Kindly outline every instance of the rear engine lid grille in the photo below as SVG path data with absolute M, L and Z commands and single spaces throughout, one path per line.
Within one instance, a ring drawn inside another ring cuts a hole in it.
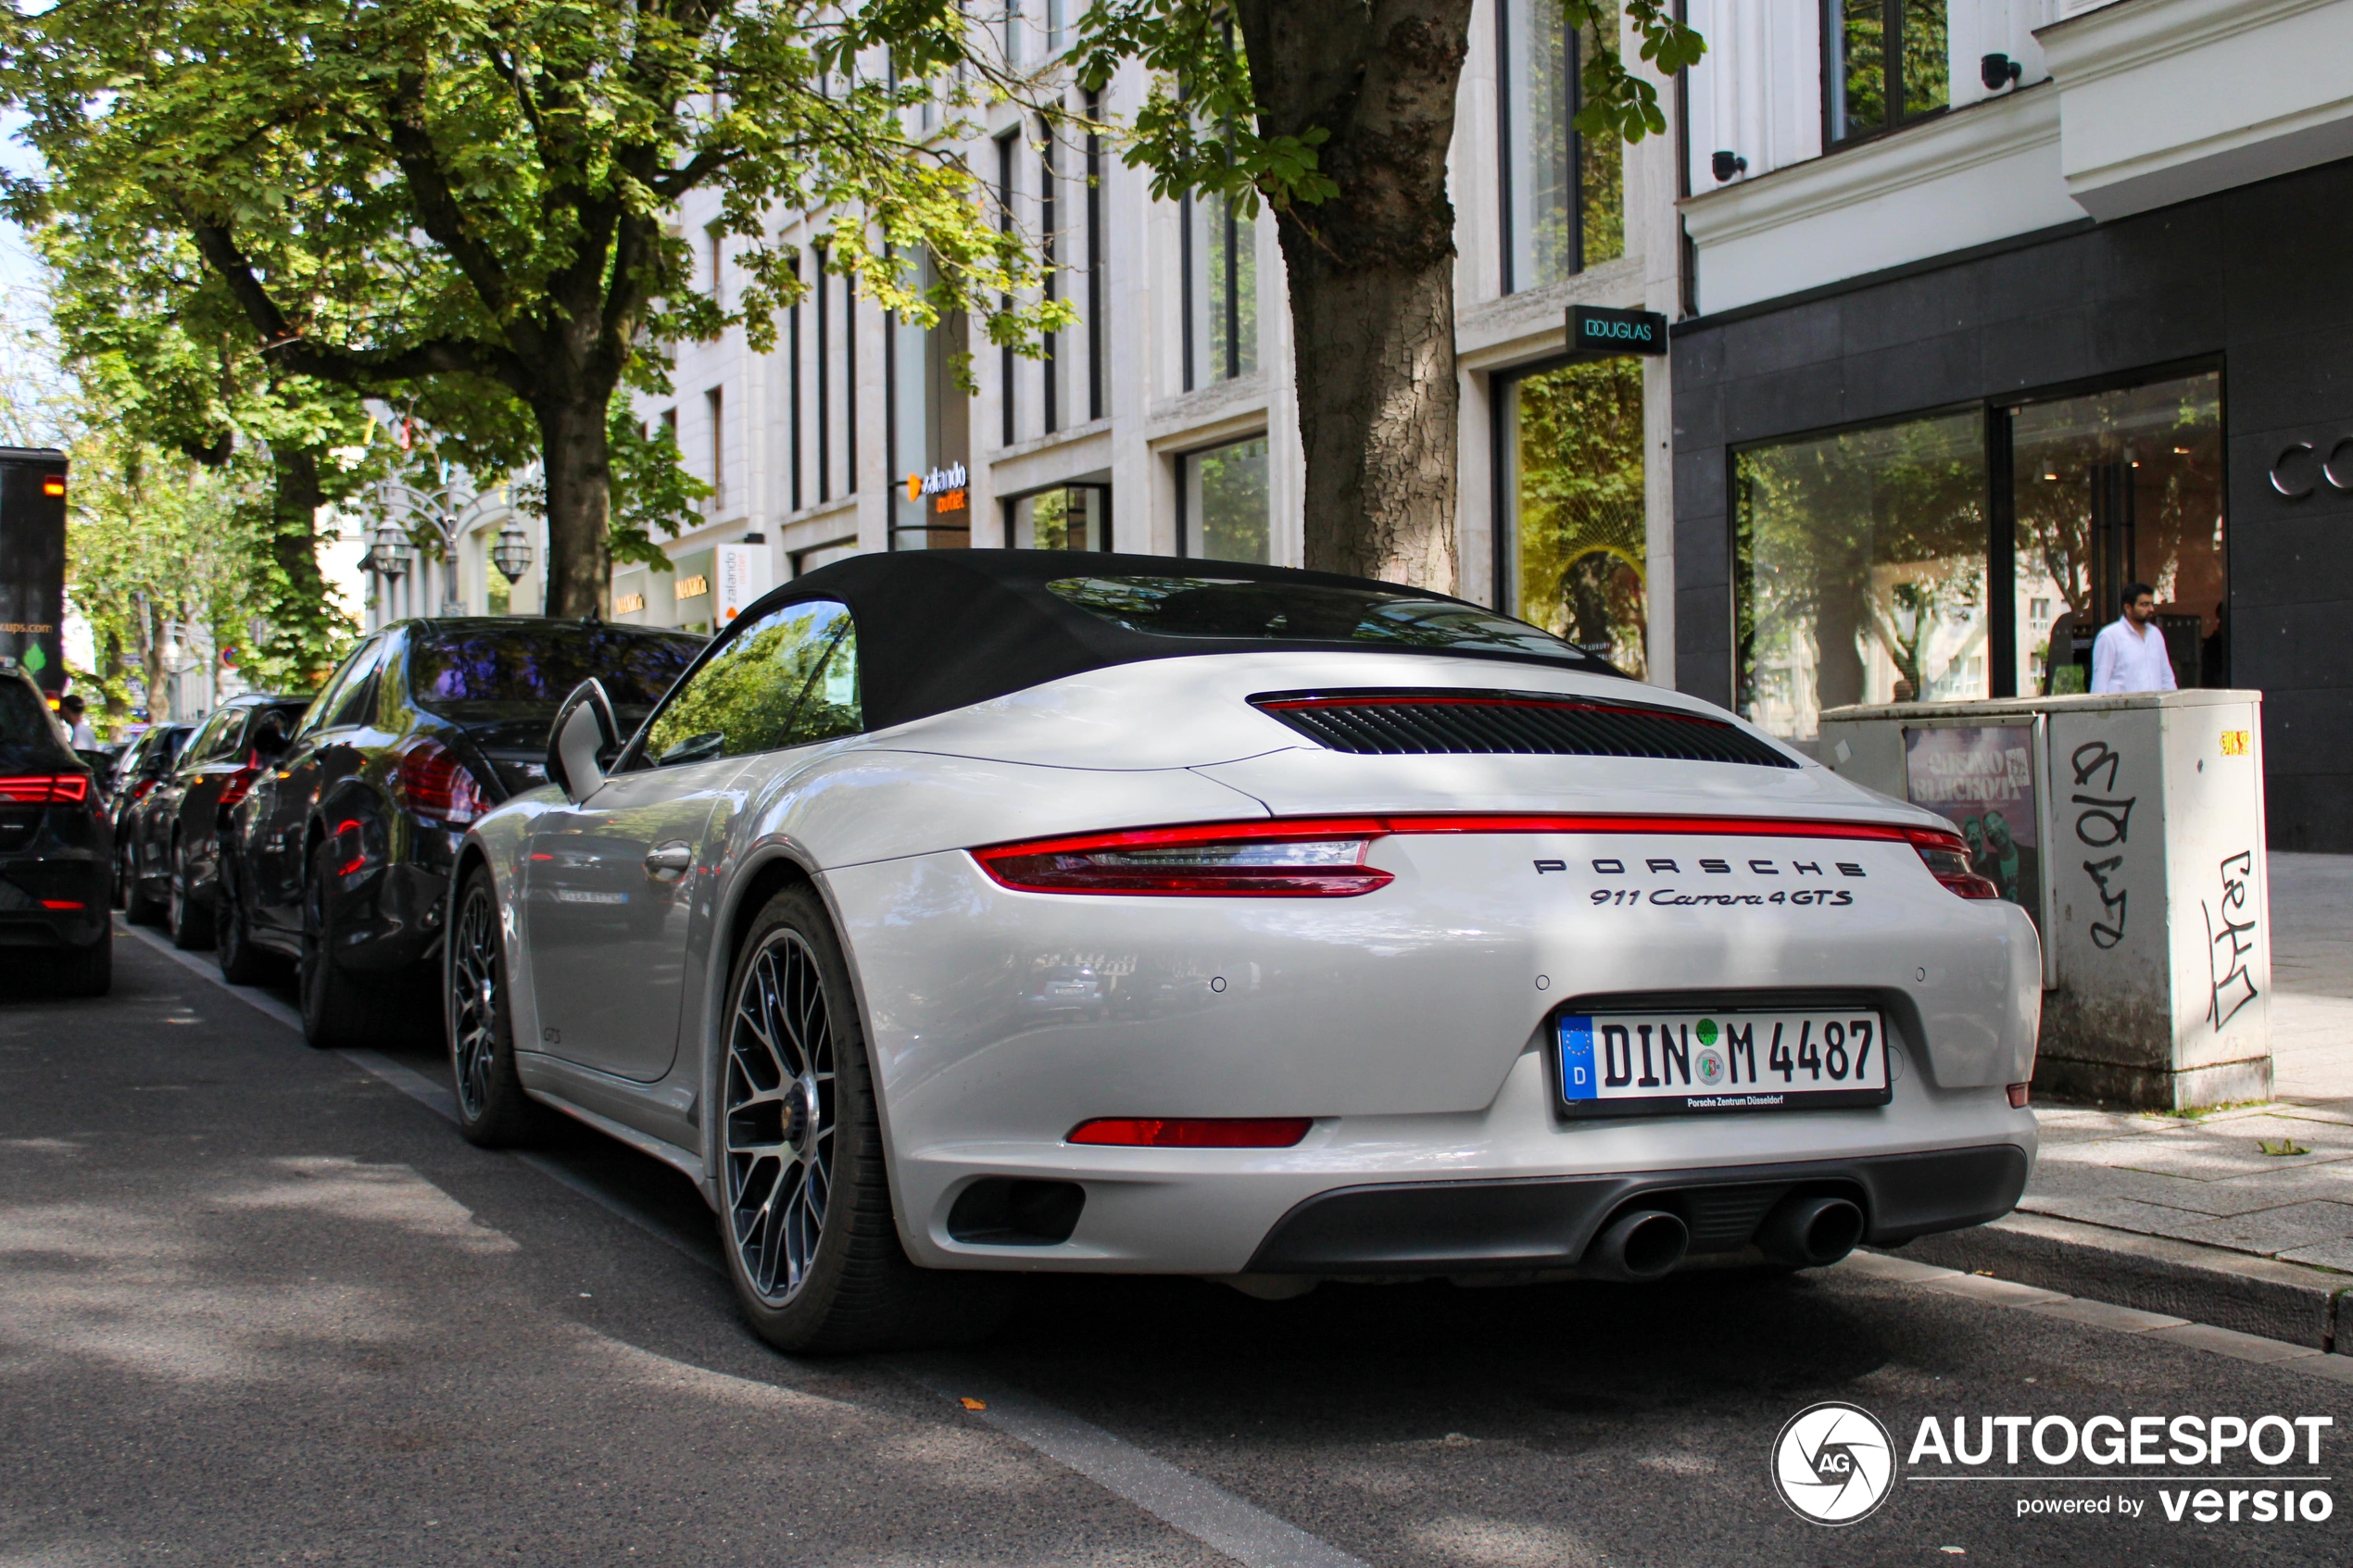
M 1621 757 L 1728 763 L 1791 769 L 1799 764 L 1761 740 L 1723 721 L 1667 707 L 1544 693 L 1421 688 L 1255 694 L 1248 699 L 1259 709 L 1331 749 L 1363 755 L 1504 754 Z

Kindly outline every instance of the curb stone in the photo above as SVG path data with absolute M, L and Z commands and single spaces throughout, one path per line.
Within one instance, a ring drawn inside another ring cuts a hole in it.
M 1984 1225 L 1918 1238 L 1901 1250 L 1902 1259 L 1969 1272 L 1990 1271 L 2001 1279 L 2353 1357 L 2353 1303 L 2341 1300 L 2353 1287 L 2353 1275 L 2042 1215 L 2017 1212 Z

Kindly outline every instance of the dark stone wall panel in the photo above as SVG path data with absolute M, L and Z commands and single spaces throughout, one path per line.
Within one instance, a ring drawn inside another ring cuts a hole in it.
M 1976 400 L 1997 402 L 2133 380 L 2164 366 L 2207 359 L 2223 366 L 2234 682 L 2267 691 L 2267 775 L 2275 847 L 2353 851 L 2353 495 L 2319 483 L 2300 501 L 2277 495 L 2267 477 L 2276 454 L 2290 441 L 2312 441 L 2316 458 L 2353 433 L 2353 159 L 2023 246 L 1724 321 L 1689 323 L 1672 339 L 1677 400 L 1677 672 L 1682 688 L 1721 702 L 1730 699 L 1730 512 L 1725 493 L 1727 448 Z M 2353 445 L 2338 471 L 2353 481 Z

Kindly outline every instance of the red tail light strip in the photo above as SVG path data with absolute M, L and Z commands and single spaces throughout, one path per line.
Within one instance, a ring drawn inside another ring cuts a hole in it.
M 1096 833 L 985 847 L 970 851 L 993 881 L 1017 891 L 1208 897 L 1352 897 L 1372 892 L 1394 880 L 1390 873 L 1362 864 L 1364 851 L 1376 838 L 1394 834 L 1672 834 L 1862 840 L 1908 844 L 1940 883 L 1963 898 L 1997 897 L 1998 889 L 1970 871 L 1966 841 L 1953 830 L 1924 826 L 1780 818 L 1575 814 L 1414 814 L 1265 819 Z M 1298 847 L 1296 855 L 1265 852 L 1281 846 Z
M 1080 1145 L 1162 1148 L 1290 1148 L 1299 1144 L 1312 1125 L 1312 1118 L 1199 1118 L 1184 1119 L 1102 1118 L 1087 1121 L 1072 1130 L 1065 1141 Z
M 32 805 L 79 803 L 89 797 L 91 781 L 87 774 L 0 776 L 0 802 Z

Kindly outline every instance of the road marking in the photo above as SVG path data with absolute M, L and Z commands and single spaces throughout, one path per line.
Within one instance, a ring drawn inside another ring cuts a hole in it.
M 906 1356 L 881 1359 L 881 1363 L 952 1403 L 960 1397 L 979 1398 L 987 1407 L 979 1416 L 1000 1432 L 1249 1568 L 1367 1568 L 1361 1560 L 1106 1431 L 954 1358 Z M 654 1236 L 705 1268 L 725 1274 L 725 1263 L 635 1205 L 547 1157 L 530 1151 L 508 1151 L 516 1160 Z M 453 1122 L 457 1119 L 453 1090 L 371 1049 L 346 1049 L 322 1053 L 338 1057 Z M 232 985 L 211 965 L 142 929 L 126 928 L 145 944 L 293 1031 L 303 1032 L 299 1011 L 255 988 Z
M 1362 1560 L 1082 1419 L 996 1379 L 959 1357 L 902 1356 L 885 1360 L 912 1381 L 950 1402 L 977 1399 L 979 1419 L 1249 1568 L 1367 1568 Z

